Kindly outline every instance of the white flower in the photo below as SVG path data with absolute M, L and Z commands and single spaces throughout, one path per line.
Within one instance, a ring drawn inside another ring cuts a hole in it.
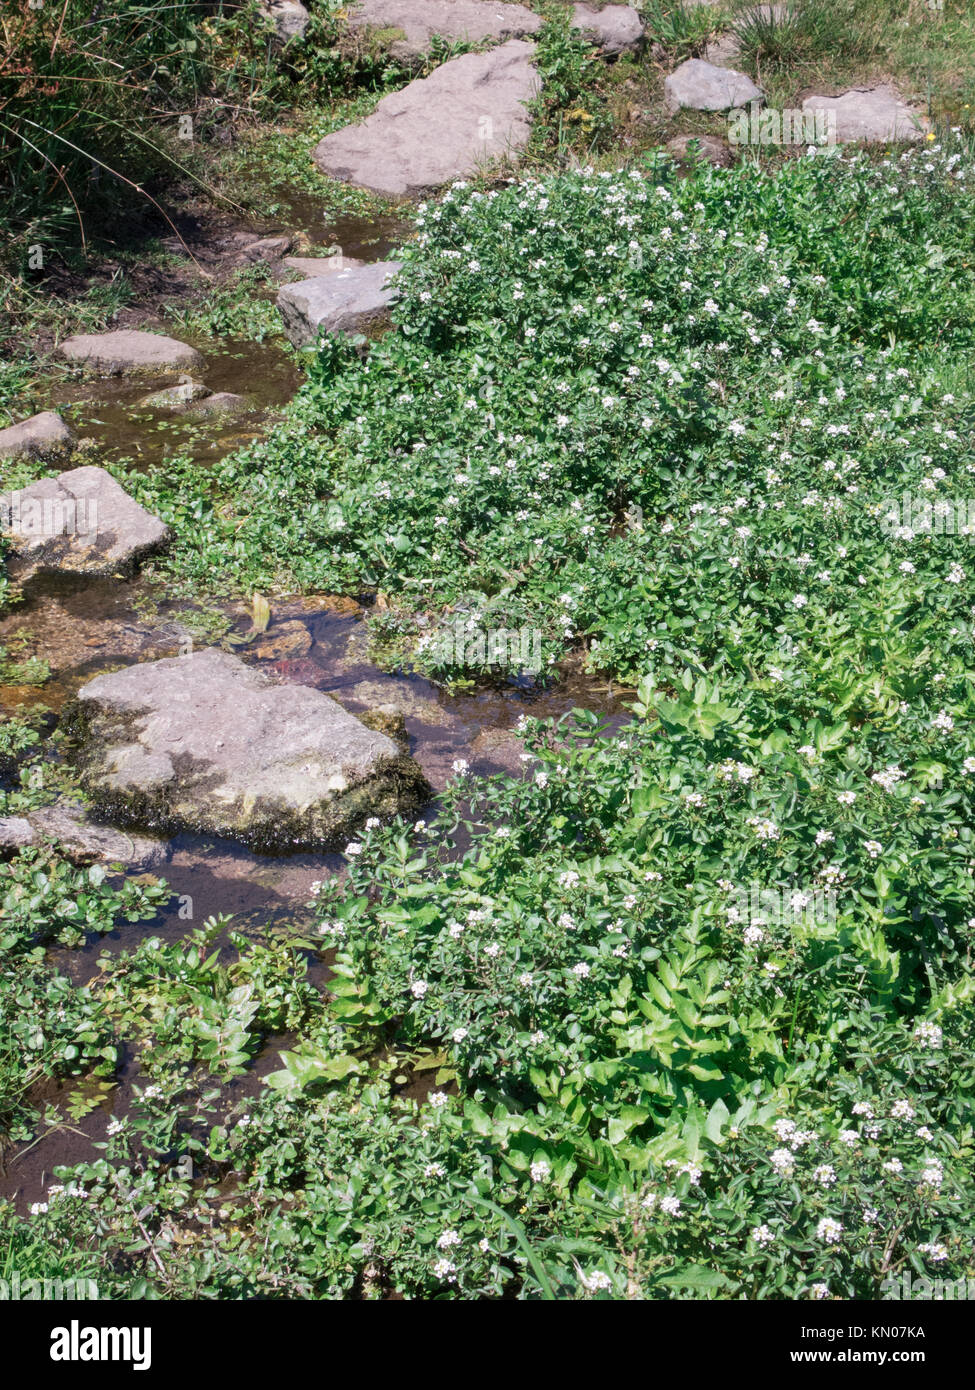
M 836 798 L 839 803 L 845 805 L 852 805 L 856 800 L 856 793 L 849 790 L 845 790 L 838 793 Z
M 929 1021 L 923 1021 L 915 1028 L 913 1038 L 927 1048 L 936 1049 L 941 1048 L 943 1041 L 943 1032 L 939 1026 Z
M 583 1285 L 588 1292 L 606 1291 L 612 1289 L 612 1282 L 609 1276 L 601 1271 L 596 1271 L 589 1275 L 581 1274 L 580 1278 Z
M 668 1195 L 662 1198 L 660 1202 L 660 1208 L 668 1215 L 677 1217 L 680 1213 L 681 1209 L 681 1202 L 677 1197 Z
M 456 1281 L 456 1266 L 450 1261 L 444 1258 L 436 1260 L 433 1266 L 433 1272 L 436 1277 L 445 1281 L 451 1283 Z
M 783 1148 L 779 1148 L 770 1154 L 770 1161 L 772 1165 L 780 1175 L 786 1177 L 790 1176 L 794 1170 L 794 1156 L 790 1150 Z
M 455 759 L 452 763 L 452 771 L 457 775 L 461 776 L 467 773 L 469 769 L 469 762 L 464 759 Z
M 530 1175 L 533 1182 L 540 1183 L 547 1181 L 551 1173 L 551 1168 L 549 1163 L 545 1159 L 540 1159 L 533 1162 L 530 1166 Z
M 839 1241 L 843 1228 L 841 1223 L 832 1218 L 824 1217 L 819 1222 L 816 1229 L 816 1236 L 828 1245 L 835 1244 Z
M 918 1252 L 925 1255 L 934 1263 L 944 1262 L 948 1257 L 948 1252 L 945 1244 L 928 1242 L 918 1245 Z
M 354 857 L 361 854 L 363 851 L 363 847 L 361 843 L 353 841 L 348 843 L 345 848 L 345 855 L 348 857 Z
M 824 1283 L 816 1283 L 811 1286 L 810 1291 L 810 1296 L 816 1300 L 823 1300 L 829 1297 L 829 1287 Z
M 874 840 L 866 840 L 864 847 L 868 854 L 873 859 L 878 858 L 881 853 L 883 848 L 881 844 Z
M 462 1043 L 468 1035 L 468 1030 L 462 1027 L 458 1027 L 451 1033 L 452 1041 L 456 1044 Z
M 578 962 L 572 969 L 572 973 L 581 978 L 587 978 L 591 972 L 591 968 L 587 962 Z
M 750 1230 L 751 1237 L 757 1244 L 763 1248 L 774 1242 L 775 1236 L 768 1226 L 764 1223 Z
M 915 1113 L 913 1108 L 907 1100 L 899 1100 L 895 1101 L 891 1109 L 891 1118 L 898 1119 L 909 1120 L 913 1118 Z
M 411 988 L 411 992 L 416 999 L 423 999 L 429 988 L 429 984 L 424 980 L 417 980 L 412 983 Z
M 365 829 L 368 830 L 379 828 L 381 825 L 379 818 L 371 817 L 365 821 Z
M 430 1105 L 434 1108 L 439 1109 L 447 1106 L 449 1099 L 448 1095 L 442 1091 L 431 1092 L 428 1098 Z
M 828 1187 L 834 1185 L 836 1181 L 836 1173 L 832 1165 L 825 1164 L 817 1167 L 813 1173 L 813 1180 L 823 1187 Z
M 448 1229 L 441 1233 L 436 1242 L 439 1249 L 444 1250 L 461 1244 L 461 1239 L 460 1235 L 456 1230 Z
M 442 1164 L 437 1162 L 427 1164 L 424 1170 L 425 1177 L 442 1177 L 446 1176 L 446 1170 Z

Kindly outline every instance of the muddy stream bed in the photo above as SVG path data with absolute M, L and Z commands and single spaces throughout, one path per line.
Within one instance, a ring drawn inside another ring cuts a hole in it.
M 475 776 L 523 773 L 517 724 L 522 715 L 557 718 L 577 706 L 599 712 L 615 729 L 627 721 L 630 693 L 567 667 L 548 690 L 512 684 L 451 695 L 418 675 L 386 673 L 370 660 L 366 620 L 371 600 L 308 596 L 273 600 L 270 625 L 261 636 L 232 650 L 283 680 L 326 691 L 353 714 L 392 704 L 403 711 L 411 751 L 437 796 L 451 775 L 454 759 L 464 758 Z M 246 395 L 247 410 L 231 417 L 199 420 L 139 406 L 144 395 L 183 379 L 175 373 L 136 380 L 124 377 L 86 378 L 52 385 L 50 404 L 64 411 L 86 443 L 75 463 L 121 460 L 139 470 L 159 465 L 177 454 L 187 454 L 202 468 L 264 433 L 302 382 L 301 366 L 279 341 L 201 341 L 161 323 L 163 330 L 193 342 L 205 354 L 205 366 L 193 375 L 212 391 Z M 0 646 L 47 663 L 52 675 L 42 686 L 0 686 L 0 708 L 11 712 L 43 705 L 52 721 L 83 684 L 101 671 L 175 654 L 190 636 L 196 648 L 212 643 L 201 631 L 202 609 L 172 602 L 149 579 L 86 581 L 47 578 L 33 581 L 23 602 L 0 616 Z M 186 833 L 169 839 L 159 873 L 173 894 L 153 922 L 126 926 L 74 950 L 51 948 L 48 959 L 79 985 L 94 977 L 101 954 L 130 950 L 147 934 L 175 941 L 211 916 L 230 915 L 234 930 L 272 926 L 299 933 L 311 923 L 309 902 L 314 881 L 344 872 L 343 855 L 301 853 L 276 857 L 255 854 L 234 842 Z M 65 1123 L 50 1129 L 39 1123 L 32 1143 L 0 1152 L 0 1197 L 11 1197 L 21 1211 L 43 1198 L 56 1166 L 96 1159 L 109 1121 L 128 1112 L 140 1074 L 138 1058 L 128 1047 L 123 1052 L 114 1085 L 82 1120 L 68 1121 L 63 1108 L 70 1094 L 85 1093 L 85 1080 L 45 1081 L 29 1097 L 39 1110 L 56 1105 Z M 314 197 L 298 194 L 287 200 L 288 231 L 301 233 L 306 246 L 330 245 L 365 261 L 383 259 L 403 238 L 408 226 L 401 218 L 325 220 Z M 222 1105 L 255 1095 L 293 1038 L 269 1038 L 244 1075 L 221 1085 Z M 250 615 L 244 604 L 211 604 L 241 637 L 250 628 Z M 310 978 L 323 990 L 329 977 L 327 953 L 311 961 Z M 263 237 L 282 230 L 278 225 L 258 229 Z

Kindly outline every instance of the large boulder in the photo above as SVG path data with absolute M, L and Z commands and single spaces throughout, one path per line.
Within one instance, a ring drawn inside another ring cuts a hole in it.
M 475 43 L 488 39 L 520 38 L 539 31 L 544 20 L 519 3 L 493 3 L 489 0 L 359 0 L 349 12 L 348 23 L 353 28 L 373 30 L 383 41 L 383 47 L 395 56 L 407 59 L 416 58 L 428 52 L 435 34 L 451 42 Z
M 710 111 L 722 111 L 744 106 L 753 101 L 762 101 L 763 94 L 747 75 L 730 68 L 716 66 L 699 59 L 688 59 L 665 79 L 665 105 L 672 111 L 682 108 Z
M 60 415 L 52 411 L 45 411 L 26 420 L 0 430 L 0 458 L 12 459 L 25 458 L 47 458 L 60 457 L 71 453 L 75 437 Z
M 180 368 L 191 369 L 202 366 L 202 355 L 189 345 L 164 335 L 135 330 L 121 330 L 106 333 L 76 335 L 65 340 L 60 345 L 58 351 L 67 360 L 113 375 Z
M 281 684 L 226 652 L 208 648 L 193 654 L 144 663 L 98 677 L 83 687 L 63 722 L 74 735 L 73 753 L 85 788 L 101 816 L 167 831 L 187 829 L 233 838 L 261 850 L 280 851 L 341 845 L 366 817 L 414 813 L 430 793 L 419 766 L 386 735 L 370 730 L 327 695 L 306 686 Z
M 389 310 L 397 295 L 388 282 L 401 268 L 400 262 L 376 262 L 369 265 L 345 269 L 329 276 L 314 278 L 283 286 L 278 293 L 277 302 L 287 336 L 296 347 L 315 345 L 321 332 L 350 335 L 365 332 L 388 320 Z
M 385 194 L 404 195 L 429 191 L 470 174 L 493 158 L 517 153 L 529 140 L 530 120 L 526 105 L 541 88 L 533 62 L 534 44 L 516 39 L 486 53 L 464 55 L 444 63 L 429 76 L 383 98 L 365 122 L 344 128 L 325 137 L 313 152 L 316 164 L 328 176 Z
M 923 114 L 907 105 L 893 86 L 882 85 L 871 89 L 851 89 L 836 97 L 830 97 L 814 94 L 803 102 L 803 111 L 823 111 L 831 114 L 835 122 L 835 139 L 840 142 L 883 142 L 920 140 L 927 124 Z
M 586 4 L 574 4 L 572 20 L 573 29 L 579 30 L 597 46 L 605 57 L 614 57 L 624 53 L 636 51 L 642 42 L 644 30 L 637 10 L 628 4 L 609 5 L 597 10 Z
M 0 527 L 10 546 L 8 561 L 12 575 L 22 582 L 40 572 L 109 576 L 130 572 L 142 558 L 163 546 L 171 535 L 166 525 L 135 502 L 106 470 L 86 465 L 37 482 L 21 490 L 0 494 Z

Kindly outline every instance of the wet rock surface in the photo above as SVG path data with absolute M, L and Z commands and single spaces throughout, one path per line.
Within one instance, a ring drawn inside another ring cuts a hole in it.
M 79 738 L 75 755 L 85 789 L 105 816 L 168 829 L 191 828 L 271 850 L 336 845 L 366 816 L 388 816 L 413 810 L 425 800 L 429 790 L 417 764 L 402 755 L 393 740 L 366 727 L 326 695 L 303 686 L 279 683 L 227 653 L 212 648 L 186 656 L 145 663 L 99 677 L 81 689 L 68 721 Z
M 385 194 L 402 195 L 427 191 L 469 174 L 496 157 L 516 154 L 528 141 L 531 121 L 525 104 L 538 93 L 540 82 L 532 61 L 535 45 L 516 38 L 484 54 L 467 54 L 444 63 L 429 76 L 383 98 L 363 124 L 349 126 L 325 137 L 314 150 L 314 160 L 325 175 Z
M 92 465 L 63 472 L 56 478 L 42 480 L 16 492 L 7 494 L 1 519 L 12 553 L 11 573 L 21 583 L 39 573 L 69 573 L 95 576 L 131 572 L 141 559 L 162 547 L 170 537 L 169 528 L 134 501 L 107 471 Z

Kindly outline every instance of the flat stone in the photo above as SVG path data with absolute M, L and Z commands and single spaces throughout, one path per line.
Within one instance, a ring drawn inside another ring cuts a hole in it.
M 397 294 L 387 283 L 401 268 L 400 262 L 377 262 L 365 266 L 343 270 L 334 274 L 283 286 L 278 293 L 277 302 L 287 336 L 296 347 L 314 345 L 323 330 L 329 333 L 350 335 L 364 332 L 385 321 Z
M 493 3 L 489 0 L 361 0 L 350 9 L 348 24 L 354 28 L 368 28 L 388 36 L 383 45 L 394 57 L 415 58 L 428 52 L 435 34 L 451 42 L 476 43 L 487 39 L 504 40 L 523 37 L 539 30 L 545 20 L 522 5 L 514 3 Z
M 174 409 L 202 399 L 210 395 L 209 387 L 195 381 L 187 381 L 149 394 L 139 401 L 139 407 L 157 409 Z
M 579 3 L 573 7 L 572 28 L 580 31 L 597 45 L 604 56 L 611 57 L 637 50 L 643 39 L 644 29 L 637 10 L 629 5 L 609 5 L 598 11 L 588 5 Z
M 306 7 L 298 0 L 259 0 L 259 8 L 266 18 L 274 24 L 276 34 L 279 39 L 285 42 L 303 37 L 311 17 Z
M 105 469 L 87 465 L 39 481 L 22 490 L 0 494 L 0 527 L 10 546 L 9 561 L 12 575 L 22 582 L 39 572 L 110 576 L 130 572 L 142 558 L 164 545 L 171 535 L 167 526 L 135 502 Z
M 836 97 L 830 97 L 814 94 L 803 102 L 802 111 L 824 111 L 835 113 L 835 139 L 840 142 L 886 142 L 919 140 L 928 124 L 921 112 L 914 110 L 904 103 L 894 86 L 886 84 L 870 89 L 851 89 Z
M 731 32 L 718 35 L 715 39 L 708 41 L 705 51 L 706 62 L 721 67 L 730 67 L 739 60 L 741 53 L 739 38 Z
M 170 859 L 171 851 L 166 840 L 151 836 L 135 835 L 90 820 L 82 806 L 69 799 L 19 817 L 0 818 L 0 852 L 57 843 L 75 864 L 118 863 L 144 871 L 158 869 Z
M 339 254 L 327 257 L 310 257 L 288 256 L 283 259 L 282 265 L 301 274 L 306 278 L 319 278 L 335 274 L 341 270 L 357 268 L 367 264 L 360 259 Z
M 95 678 L 81 689 L 63 724 L 73 735 L 72 755 L 81 771 L 82 784 L 103 816 L 167 831 L 186 828 L 233 838 L 259 849 L 280 851 L 340 845 L 366 817 L 413 814 L 430 793 L 418 764 L 402 754 L 390 737 L 368 729 L 327 695 L 304 685 L 282 684 L 223 650 L 208 649 L 190 655 L 147 662 Z
M 514 39 L 486 53 L 464 55 L 442 64 L 430 75 L 384 97 L 364 123 L 346 127 L 324 138 L 313 152 L 315 161 L 324 174 L 358 186 L 391 195 L 422 193 L 472 173 L 494 158 L 518 153 L 530 136 L 530 118 L 525 104 L 540 91 L 540 80 L 533 64 L 534 44 Z
M 677 159 L 688 161 L 697 160 L 708 163 L 716 167 L 730 167 L 733 162 L 733 158 L 730 148 L 726 142 L 717 137 L 706 135 L 690 135 L 678 136 L 668 141 L 665 148 Z
M 26 420 L 0 430 L 0 458 L 14 459 L 26 457 L 31 458 L 48 458 L 64 456 L 71 452 L 75 437 L 60 415 L 52 411 L 45 411 Z
M 135 330 L 121 330 L 106 333 L 77 335 L 66 339 L 58 348 L 60 355 L 71 361 L 114 375 L 135 372 L 182 368 L 198 368 L 204 363 L 201 354 L 190 346 L 168 336 Z
M 762 101 L 763 94 L 747 75 L 730 68 L 719 67 L 699 59 L 688 59 L 665 79 L 665 104 L 671 112 L 683 107 L 697 110 L 722 111 L 746 105 L 753 100 Z

